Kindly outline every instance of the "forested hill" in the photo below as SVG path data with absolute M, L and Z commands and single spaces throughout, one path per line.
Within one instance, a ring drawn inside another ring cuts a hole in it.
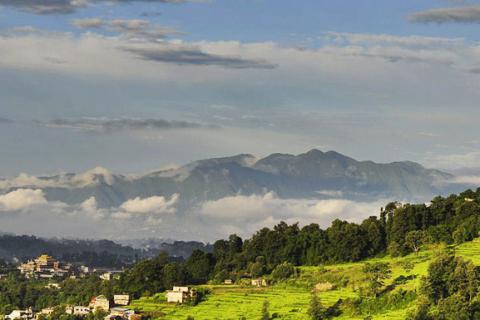
M 255 233 L 250 239 L 242 239 L 236 235 L 232 235 L 226 240 L 217 240 L 213 246 L 213 253 L 195 251 L 186 261 L 173 264 L 163 256 L 136 264 L 123 278 L 123 284 L 128 291 L 137 296 L 141 295 L 143 291 L 154 292 L 162 291 L 174 284 L 182 283 L 187 284 L 205 283 L 210 280 L 237 279 L 247 276 L 256 277 L 271 273 L 277 267 L 285 263 L 298 266 L 315 266 L 326 264 L 360 261 L 367 258 L 389 254 L 394 257 L 402 256 L 415 251 L 424 243 L 462 243 L 477 237 L 480 231 L 480 188 L 476 191 L 468 190 L 458 195 L 433 198 L 430 204 L 402 204 L 393 202 L 388 204 L 383 208 L 379 217 L 373 216 L 359 223 L 336 220 L 328 228 L 322 229 L 318 224 L 312 224 L 301 227 L 297 224 L 289 225 L 283 221 L 271 229 L 264 228 Z M 152 272 L 156 281 L 142 282 L 135 279 L 142 279 L 139 275 L 146 272 Z
M 200 242 L 187 242 L 179 241 L 167 243 L 162 242 L 147 248 L 134 248 L 130 246 L 119 244 L 109 240 L 81 240 L 59 239 L 45 239 L 32 236 L 23 236 L 4 234 L 0 236 L 0 259 L 11 261 L 17 260 L 22 261 L 33 258 L 45 253 L 63 261 L 99 267 L 119 267 L 132 264 L 136 261 L 156 256 L 161 252 L 165 252 L 174 257 L 179 257 L 186 258 L 195 250 L 211 251 L 210 247 Z

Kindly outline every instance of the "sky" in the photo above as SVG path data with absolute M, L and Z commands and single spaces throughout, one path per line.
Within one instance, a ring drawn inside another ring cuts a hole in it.
M 362 1 L 338 0 L 0 0 L 0 177 L 30 182 L 37 175 L 88 171 L 78 177 L 89 180 L 97 171 L 108 176 L 110 171 L 91 168 L 104 167 L 118 174 L 143 173 L 184 164 L 194 160 L 248 153 L 261 157 L 276 152 L 298 154 L 314 148 L 337 151 L 357 159 L 384 162 L 411 160 L 429 167 L 461 172 L 478 172 L 480 156 L 479 120 L 480 82 L 480 1 L 444 0 Z M 118 208 L 99 209 L 94 198 L 74 206 L 59 202 L 49 203 L 40 189 L 20 189 L 0 196 L 2 225 L 19 233 L 96 236 L 107 227 L 114 235 L 126 220 L 150 232 L 172 228 L 165 222 L 175 216 L 178 197 L 160 195 L 145 199 L 129 199 Z M 252 232 L 262 226 L 281 221 L 321 221 L 325 224 L 337 217 L 358 219 L 369 215 L 385 202 L 357 203 L 340 198 L 318 202 L 308 199 L 285 200 L 268 193 L 263 195 L 233 196 L 204 204 L 200 211 L 207 227 L 217 223 L 220 236 L 233 232 Z M 244 220 L 235 221 L 244 231 L 223 222 L 225 209 Z M 92 221 L 102 221 L 97 230 L 91 229 Z M 33 210 L 46 213 L 32 216 Z
M 314 148 L 338 151 L 358 159 L 382 162 L 413 160 L 429 167 L 452 169 L 476 167 L 480 157 L 477 120 L 479 115 L 480 57 L 479 33 L 480 3 L 475 1 L 408 0 L 404 1 L 242 0 L 0 0 L 0 149 L 0 177 L 11 177 L 23 172 L 34 174 L 84 171 L 100 165 L 121 173 L 145 172 L 198 159 L 244 153 L 264 156 L 272 152 L 299 153 Z

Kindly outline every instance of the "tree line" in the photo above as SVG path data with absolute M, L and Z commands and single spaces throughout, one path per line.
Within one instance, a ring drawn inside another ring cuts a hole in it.
M 469 241 L 478 236 L 480 229 L 480 188 L 475 191 L 468 190 L 460 194 L 446 197 L 436 197 L 428 204 L 401 204 L 397 202 L 388 203 L 377 216 L 372 215 L 358 224 L 336 219 L 328 228 L 323 229 L 317 224 L 311 224 L 301 227 L 297 224 L 289 224 L 281 222 L 272 228 L 263 228 L 255 233 L 250 239 L 243 239 L 235 234 L 214 243 L 212 254 L 196 249 L 188 259 L 181 261 L 173 261 L 166 255 L 160 255 L 156 258 L 139 262 L 122 276 L 121 283 L 125 290 L 138 296 L 146 292 L 157 292 L 169 288 L 174 284 L 201 284 L 210 281 L 222 282 L 226 279 L 238 280 L 244 277 L 258 277 L 271 273 L 277 268 L 286 263 L 293 266 L 312 265 L 358 261 L 371 257 L 387 254 L 398 256 L 418 251 L 423 243 L 458 243 Z

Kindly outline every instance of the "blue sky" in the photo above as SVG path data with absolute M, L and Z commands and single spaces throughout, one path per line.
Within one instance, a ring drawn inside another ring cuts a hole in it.
M 478 137 L 480 57 L 479 35 L 480 7 L 476 1 L 352 1 L 220 0 L 198 1 L 136 1 L 70 0 L 20 1 L 0 0 L 0 96 L 0 127 L 2 155 L 0 162 L 0 176 L 10 177 L 25 172 L 36 174 L 84 170 L 101 165 L 117 172 L 143 172 L 196 159 L 250 152 L 261 157 L 271 152 L 299 153 L 312 148 L 333 149 L 356 158 L 385 162 L 409 159 L 433 167 L 453 169 L 478 166 L 480 141 Z M 157 120 L 167 121 L 167 125 L 150 125 Z
M 109 3 L 95 4 L 71 14 L 37 15 L 7 7 L 2 10 L 0 26 L 6 28 L 22 25 L 29 25 L 39 28 L 78 32 L 70 23 L 72 19 L 97 17 L 115 19 L 140 19 L 147 18 L 152 21 L 179 29 L 186 33 L 182 38 L 189 40 L 232 40 L 252 42 L 259 41 L 276 41 L 286 45 L 295 44 L 307 38 L 320 36 L 327 31 L 369 33 L 383 33 L 395 35 L 411 35 L 465 37 L 478 42 L 478 33 L 471 24 L 426 25 L 409 23 L 407 19 L 408 15 L 421 11 L 451 5 L 456 2 L 436 0 L 377 1 L 366 0 L 353 4 L 349 0 L 330 1 L 308 0 L 297 1 L 275 0 L 254 0 L 248 1 L 222 0 L 207 0 L 190 3 L 175 4 L 139 3 L 120 5 Z M 148 17 L 143 16 L 149 12 L 153 15 Z

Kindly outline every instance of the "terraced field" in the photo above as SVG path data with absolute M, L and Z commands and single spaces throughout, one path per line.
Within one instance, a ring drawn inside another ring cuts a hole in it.
M 357 263 L 340 264 L 321 267 L 299 267 L 299 277 L 283 283 L 264 288 L 256 288 L 244 286 L 209 285 L 203 286 L 211 291 L 206 300 L 195 306 L 178 305 L 166 304 L 164 294 L 158 294 L 153 297 L 133 301 L 131 307 L 150 313 L 154 318 L 165 319 L 186 319 L 190 316 L 197 320 L 219 320 L 260 319 L 263 302 L 268 301 L 270 305 L 269 311 L 272 315 L 276 313 L 277 319 L 299 320 L 308 318 L 307 314 L 311 297 L 312 288 L 318 283 L 330 278 L 348 278 L 348 286 L 318 294 L 324 306 L 333 306 L 339 299 L 356 298 L 359 294 L 359 288 L 365 284 L 362 271 L 363 265 L 368 262 L 387 262 L 391 265 L 392 277 L 386 282 L 386 286 L 392 285 L 393 292 L 400 290 L 413 291 L 418 289 L 421 275 L 426 275 L 429 263 L 444 248 L 436 246 L 422 251 L 417 255 L 413 254 L 402 258 L 394 258 L 388 257 L 372 259 Z M 472 260 L 476 264 L 480 265 L 480 238 L 453 248 L 457 254 Z M 384 310 L 372 315 L 373 319 L 404 319 L 407 312 L 415 306 L 414 301 L 396 309 Z M 343 312 L 337 319 L 364 319 L 366 315 L 354 315 Z M 411 271 L 407 272 L 404 267 L 406 261 L 413 263 L 414 267 Z M 393 285 L 394 280 L 401 276 L 408 278 L 400 284 Z

